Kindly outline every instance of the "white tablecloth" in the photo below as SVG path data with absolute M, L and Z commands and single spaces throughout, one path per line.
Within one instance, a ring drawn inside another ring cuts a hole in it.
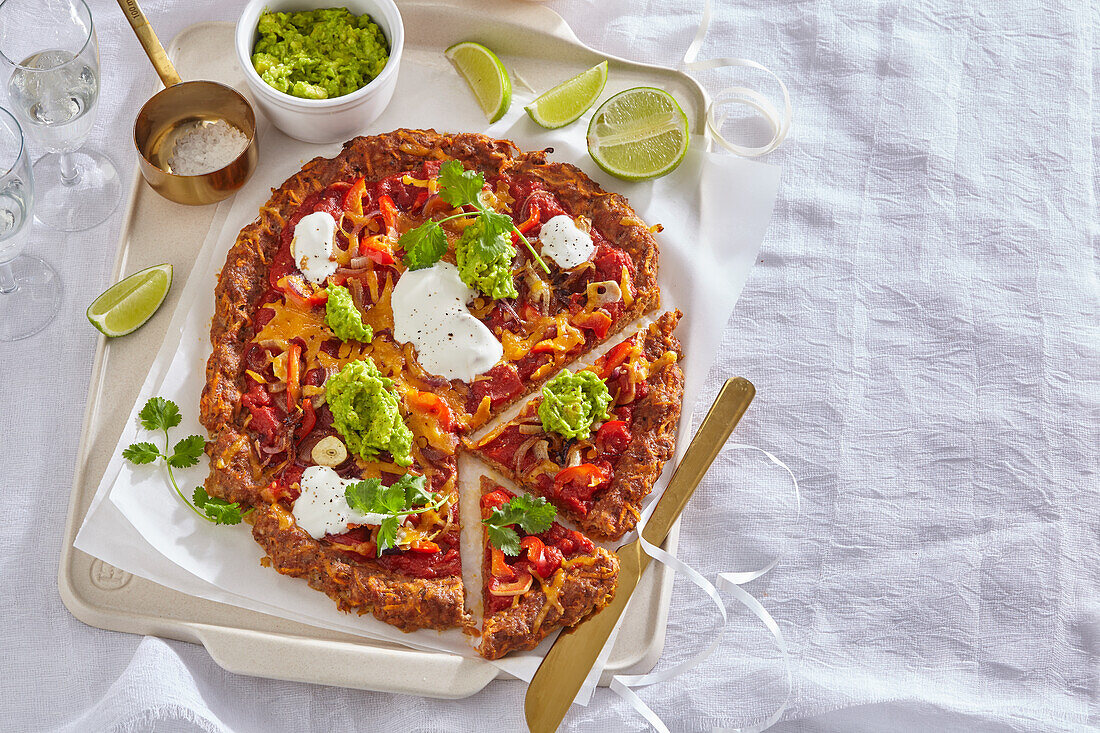
M 1095 93 L 1098 11 L 1084 2 L 1013 0 L 973 4 L 957 0 L 785 2 L 721 2 L 701 57 L 740 56 L 763 62 L 788 81 L 797 112 L 791 137 L 769 160 L 784 166 L 784 184 L 763 252 L 726 332 L 707 398 L 726 375 L 744 374 L 760 392 L 738 435 L 785 458 L 801 481 L 804 515 L 780 567 L 749 587 L 779 621 L 793 652 L 794 692 L 780 731 L 1056 731 L 1100 727 L 1100 328 Z M 448 702 L 239 677 L 222 671 L 199 646 L 98 630 L 79 623 L 62 607 L 54 579 L 95 334 L 83 317 L 85 305 L 107 285 L 122 213 L 91 232 L 62 236 L 37 226 L 31 251 L 54 263 L 67 286 L 61 315 L 46 331 L 27 341 L 0 345 L 3 392 L 0 453 L 0 611 L 7 627 L 0 637 L 0 729 L 87 731 L 461 730 L 522 728 L 522 684 L 498 681 L 468 700 Z M 715 658 L 689 675 L 641 694 L 677 730 L 697 731 L 758 721 L 784 697 L 785 683 L 777 655 L 756 621 L 730 604 L 734 619 Z M 701 2 L 564 1 L 552 3 L 586 43 L 627 58 L 674 65 L 695 33 Z M 147 92 L 150 72 L 114 2 L 92 0 L 106 74 L 93 142 L 114 156 L 129 183 L 131 118 Z M 752 528 L 705 520 L 762 498 L 736 495 L 742 484 L 730 456 L 721 459 L 687 512 L 680 555 L 709 575 L 737 566 Z M 163 39 L 200 19 L 235 19 L 238 0 L 149 0 L 143 4 Z M 678 581 L 670 618 L 664 666 L 696 649 L 703 598 Z M 645 724 L 604 689 L 591 706 L 566 718 L 569 730 L 645 730 Z M 713 90 L 734 78 L 715 71 L 703 79 Z

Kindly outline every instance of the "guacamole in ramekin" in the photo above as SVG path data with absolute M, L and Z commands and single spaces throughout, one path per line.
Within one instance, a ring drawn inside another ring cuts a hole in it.
M 389 44 L 381 29 L 367 14 L 356 16 L 345 7 L 296 12 L 265 12 L 260 15 L 257 27 L 259 37 L 253 49 L 252 63 L 264 82 L 280 92 L 307 99 L 325 99 L 347 95 L 363 87 L 380 74 L 389 59 Z

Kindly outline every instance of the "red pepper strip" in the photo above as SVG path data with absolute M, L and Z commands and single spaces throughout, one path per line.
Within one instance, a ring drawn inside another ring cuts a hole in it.
M 316 415 L 312 401 L 306 398 L 303 402 L 303 407 L 304 413 L 302 422 L 298 429 L 297 434 L 300 439 L 309 434 L 316 425 Z
M 280 280 L 277 285 L 278 289 L 295 305 L 304 310 L 309 310 L 314 306 L 326 303 L 328 298 L 327 289 L 311 290 L 298 276 L 288 275 Z
M 453 414 L 449 405 L 440 397 L 430 392 L 418 392 L 408 394 L 406 401 L 410 408 L 420 412 L 435 416 L 444 430 L 451 431 L 453 424 Z
M 560 549 L 545 544 L 538 536 L 525 536 L 520 542 L 522 549 L 526 551 L 528 560 L 533 566 L 534 571 L 544 580 L 550 578 L 559 567 L 564 557 Z
M 439 546 L 433 542 L 425 540 L 418 540 L 417 542 L 410 544 L 409 549 L 413 551 L 424 553 L 435 553 L 440 551 Z
M 482 512 L 486 518 L 491 514 L 492 510 L 503 505 L 508 503 L 512 497 L 505 489 L 499 488 L 483 496 L 480 503 L 483 510 L 489 510 Z
M 392 198 L 388 195 L 382 195 L 379 199 L 379 207 L 382 213 L 384 224 L 388 230 L 392 229 L 396 224 L 397 210 Z
M 562 470 L 555 476 L 554 483 L 555 491 L 571 483 L 576 483 L 593 488 L 610 479 L 610 473 L 603 467 L 589 463 L 583 463 L 576 466 L 568 467 Z
M 505 583 L 500 582 L 495 578 L 490 578 L 488 585 L 491 594 L 500 595 L 514 595 L 525 592 L 532 586 L 532 576 L 529 572 L 524 572 L 517 576 L 516 580 Z
M 530 217 L 517 227 L 518 231 L 525 234 L 536 226 L 540 221 L 540 210 L 536 204 L 532 204 Z
M 430 195 L 427 189 L 423 189 L 418 195 L 414 203 L 414 208 L 420 208 L 426 203 L 429 196 Z
M 600 375 L 603 379 L 609 376 L 614 369 L 626 361 L 627 356 L 632 346 L 633 339 L 629 339 L 621 343 L 611 349 L 604 358 L 604 362 L 601 368 Z
M 343 208 L 352 213 L 358 215 L 362 215 L 362 200 L 366 194 L 365 177 L 360 177 L 352 186 L 345 195 L 343 201 Z
M 359 256 L 365 256 L 369 258 L 374 262 L 385 265 L 394 264 L 396 261 L 392 252 L 377 246 L 374 237 L 368 237 L 360 242 L 358 252 Z
M 287 353 L 287 405 L 288 413 L 295 409 L 298 399 L 300 387 L 300 360 L 302 348 L 300 344 L 296 343 L 292 343 Z
M 498 578 L 506 580 L 513 580 L 516 576 L 515 570 L 507 564 L 503 551 L 490 545 L 491 561 L 491 573 L 494 578 Z
M 587 329 L 592 331 L 597 339 L 603 339 L 607 334 L 612 324 L 612 319 L 608 314 L 601 310 L 597 310 L 590 312 L 582 312 L 573 317 L 573 324 L 582 328 Z

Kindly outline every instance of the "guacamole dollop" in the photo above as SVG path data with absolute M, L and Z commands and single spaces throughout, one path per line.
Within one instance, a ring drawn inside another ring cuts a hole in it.
M 344 341 L 354 340 L 369 344 L 373 338 L 373 330 L 371 326 L 363 323 L 361 315 L 355 306 L 350 293 L 344 286 L 331 285 L 327 288 L 328 298 L 326 305 L 325 320 L 337 337 Z
M 597 419 L 605 420 L 610 418 L 607 409 L 611 402 L 611 397 L 605 384 L 594 372 L 585 370 L 574 373 L 564 370 L 542 387 L 542 401 L 537 410 L 544 429 L 548 432 L 556 432 L 570 439 L 587 438 L 592 426 Z
M 372 361 L 366 360 L 349 363 L 325 383 L 325 397 L 333 416 L 334 426 L 344 438 L 348 449 L 367 460 L 374 460 L 382 450 L 390 453 L 398 465 L 407 466 L 412 463 L 411 448 L 412 434 L 401 418 L 398 399 L 393 389 L 393 381 L 382 376 Z
M 266 11 L 260 15 L 257 27 L 259 37 L 253 49 L 252 63 L 264 82 L 281 92 L 308 99 L 324 99 L 346 95 L 364 86 L 381 73 L 389 57 L 389 45 L 381 29 L 368 15 L 356 16 L 346 8 L 331 8 L 288 13 Z
M 506 231 L 492 223 L 488 217 L 482 216 L 464 230 L 455 247 L 456 263 L 461 280 L 467 285 L 494 299 L 515 298 L 519 295 L 514 284 L 511 267 L 517 252 L 510 242 Z

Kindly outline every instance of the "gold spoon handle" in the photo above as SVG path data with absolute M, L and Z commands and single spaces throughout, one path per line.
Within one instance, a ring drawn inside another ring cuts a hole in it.
M 642 536 L 653 545 L 661 545 L 702 479 L 750 404 L 755 394 L 755 387 L 748 380 L 738 377 L 727 380 L 686 451 L 652 515 L 643 529 Z
M 167 55 L 162 45 L 139 6 L 136 0 L 118 0 L 118 4 L 122 9 L 147 55 L 165 86 L 169 87 L 180 83 L 181 79 Z
M 615 626 L 650 559 L 637 540 L 618 549 L 620 568 L 617 591 L 609 605 L 567 633 L 560 635 L 545 657 L 532 679 L 525 700 L 525 716 L 531 733 L 550 733 L 556 730 Z M 661 544 L 714 459 L 747 409 L 755 393 L 754 385 L 742 378 L 732 378 L 725 383 L 686 452 L 642 534 L 655 545 Z

